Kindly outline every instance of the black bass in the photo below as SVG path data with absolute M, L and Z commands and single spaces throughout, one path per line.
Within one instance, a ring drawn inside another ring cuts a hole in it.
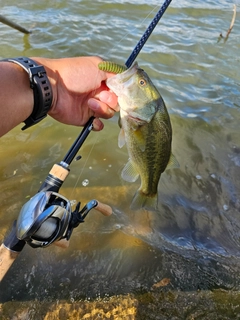
M 119 67 L 113 68 L 113 64 L 109 64 L 109 62 L 102 62 L 98 68 L 113 72 L 112 70 L 118 70 L 118 74 L 108 79 L 106 83 L 109 88 L 118 96 L 118 101 L 120 108 L 120 115 L 121 129 L 119 136 L 118 144 L 120 148 L 126 143 L 129 156 L 129 160 L 123 170 L 121 175 L 123 179 L 130 182 L 135 182 L 140 175 L 141 181 L 141 185 L 134 197 L 131 205 L 131 209 L 135 210 L 144 208 L 148 210 L 152 210 L 157 208 L 157 193 L 158 185 L 161 175 L 169 164 L 173 166 L 179 166 L 171 152 L 172 130 L 170 119 L 164 102 L 160 94 L 144 70 L 138 67 L 137 63 L 128 69 Z

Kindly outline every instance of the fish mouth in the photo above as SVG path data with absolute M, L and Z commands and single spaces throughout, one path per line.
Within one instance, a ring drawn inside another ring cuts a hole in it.
M 127 69 L 123 72 L 120 74 L 118 74 L 118 78 L 121 79 L 121 82 L 125 82 L 131 78 L 133 74 L 135 74 L 138 69 L 139 69 L 138 64 L 139 63 L 135 62 L 134 63 L 131 67 Z
M 138 63 L 136 61 L 130 68 L 125 70 L 124 72 L 116 74 L 116 75 L 108 79 L 107 80 L 107 84 L 111 89 L 111 86 L 114 86 L 115 80 L 118 84 L 122 84 L 122 85 L 130 79 L 137 71 L 138 67 Z M 114 87 L 113 90 L 114 92 Z

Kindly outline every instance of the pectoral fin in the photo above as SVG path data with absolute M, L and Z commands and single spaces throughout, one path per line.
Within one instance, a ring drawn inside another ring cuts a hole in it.
M 121 117 L 119 116 L 118 120 L 118 124 L 121 129 L 122 127 Z
M 131 161 L 130 159 L 123 169 L 121 175 L 122 179 L 129 182 L 134 182 L 138 179 L 139 175 Z
M 174 155 L 171 153 L 171 154 L 166 170 L 169 169 L 178 168 L 180 167 L 179 163 Z

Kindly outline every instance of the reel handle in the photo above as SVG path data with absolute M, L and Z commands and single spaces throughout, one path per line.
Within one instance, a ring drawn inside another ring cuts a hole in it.
M 97 204 L 98 203 L 96 207 L 94 209 L 98 211 L 104 215 L 105 216 L 110 216 L 112 213 L 113 212 L 111 207 L 109 205 L 102 203 L 101 202 L 97 200 Z

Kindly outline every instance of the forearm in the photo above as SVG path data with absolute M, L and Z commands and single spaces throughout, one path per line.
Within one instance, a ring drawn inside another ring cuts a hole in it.
M 33 117 L 33 120 L 39 120 L 46 114 L 47 110 L 49 115 L 60 122 L 71 125 L 80 126 L 84 125 L 92 115 L 95 117 L 93 125 L 95 130 L 101 130 L 104 124 L 97 118 L 102 118 L 107 119 L 112 117 L 115 111 L 118 111 L 117 96 L 107 88 L 105 82 L 112 74 L 99 70 L 98 65 L 103 59 L 93 56 L 91 57 L 83 57 L 56 59 L 49 59 L 41 57 L 33 57 L 32 60 L 45 68 L 48 79 L 51 85 L 52 99 L 48 98 L 47 92 L 45 98 L 47 97 L 44 108 L 41 103 L 37 104 L 34 100 L 37 96 L 30 87 L 29 75 L 23 68 L 12 62 L 0 61 L 0 137 L 22 122 L 30 119 L 31 126 L 33 122 L 29 116 Z M 36 114 L 36 110 L 40 111 Z
M 33 109 L 33 92 L 30 87 L 29 78 L 28 74 L 19 66 L 10 62 L 0 62 L 0 128 L 0 137 L 6 133 L 13 128 L 28 118 L 31 113 Z

